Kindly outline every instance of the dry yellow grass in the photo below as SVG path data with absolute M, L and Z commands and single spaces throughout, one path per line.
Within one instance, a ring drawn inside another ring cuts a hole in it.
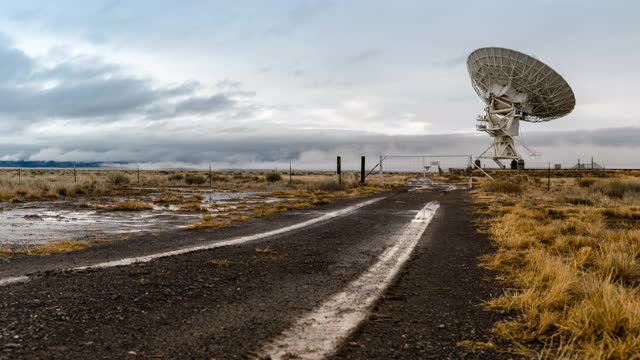
M 70 169 L 0 169 L 0 201 L 23 201 L 52 199 L 75 196 L 99 196 L 145 194 L 151 191 L 142 188 L 213 188 L 218 190 L 241 191 L 245 190 L 280 191 L 288 192 L 302 190 L 316 191 L 343 192 L 353 195 L 355 193 L 371 191 L 380 191 L 404 182 L 406 175 L 400 174 L 389 174 L 385 176 L 386 185 L 382 187 L 375 185 L 359 186 L 357 173 L 347 173 L 343 174 L 343 184 L 338 186 L 336 175 L 329 172 L 313 172 L 295 173 L 290 183 L 288 175 L 283 175 L 283 179 L 275 182 L 266 181 L 266 172 L 248 171 L 244 172 L 226 171 L 217 171 L 212 174 L 210 183 L 208 171 L 148 171 L 122 170 L 98 170 L 78 169 L 75 173 Z M 178 204 L 188 201 L 198 202 L 202 195 L 193 195 L 191 200 L 184 200 L 181 195 L 168 191 L 157 198 L 154 202 L 161 205 Z M 206 179 L 205 183 L 190 183 L 185 179 L 195 176 Z M 374 177 L 367 180 L 369 184 L 378 184 L 378 179 Z M 117 177 L 126 181 L 115 181 Z
M 153 208 L 149 203 L 142 201 L 130 200 L 126 200 L 107 207 L 101 207 L 102 210 L 117 211 L 138 211 L 149 210 Z
M 621 359 L 638 358 L 640 353 L 640 229 L 635 217 L 640 204 L 640 179 L 588 180 L 565 179 L 553 179 L 551 192 L 546 191 L 546 183 L 527 179 L 520 182 L 521 193 L 512 191 L 507 185 L 502 192 L 493 184 L 474 191 L 474 199 L 488 208 L 481 214 L 487 217 L 483 227 L 497 246 L 496 254 L 484 258 L 484 266 L 500 271 L 500 279 L 510 288 L 503 295 L 488 302 L 487 307 L 494 310 L 514 314 L 515 318 L 498 323 L 496 333 L 522 346 L 524 354 L 541 358 L 594 359 Z
M 231 263 L 232 262 L 226 259 L 216 259 L 208 261 L 209 264 L 220 266 L 229 266 Z
M 490 341 L 486 342 L 475 341 L 469 340 L 465 340 L 456 343 L 456 346 L 470 348 L 468 349 L 481 350 L 491 350 L 495 348 L 495 344 L 494 343 Z
M 205 214 L 199 222 L 186 226 L 185 229 L 190 230 L 212 229 L 219 228 L 228 227 L 232 225 L 232 221 L 224 219 L 215 218 L 209 214 Z
M 41 256 L 48 255 L 55 253 L 59 253 L 75 251 L 84 249 L 90 246 L 89 241 L 77 241 L 62 240 L 35 246 L 18 249 L 0 248 L 0 255 L 13 255 L 20 254 Z
M 274 251 L 268 246 L 264 248 L 257 248 L 255 249 L 256 253 L 270 253 Z
M 203 206 L 198 202 L 190 202 L 188 203 L 182 204 L 179 208 L 178 206 L 178 211 L 185 212 L 207 212 L 208 210 L 207 208 Z
M 173 191 L 165 191 L 153 201 L 155 203 L 153 204 L 163 205 L 167 206 L 173 204 L 179 204 L 184 202 L 185 200 L 183 194 Z

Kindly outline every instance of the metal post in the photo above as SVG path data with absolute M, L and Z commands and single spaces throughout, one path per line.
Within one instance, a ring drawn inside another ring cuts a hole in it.
M 337 156 L 337 168 L 338 182 L 341 186 L 342 184 L 341 167 L 341 157 L 339 156 Z
M 550 191 L 550 190 L 551 184 L 550 186 L 551 170 L 550 163 L 549 161 L 548 168 L 548 191 Z
M 365 183 L 365 156 L 361 156 L 361 170 L 360 183 L 364 185 Z
M 212 172 L 211 163 L 209 163 L 209 171 L 210 185 L 210 189 L 212 186 Z
M 426 168 L 425 159 L 423 155 L 422 160 L 422 165 L 423 175 L 423 179 L 427 178 L 426 177 Z
M 292 181 L 292 164 L 290 161 L 289 168 L 289 183 L 293 182 Z
M 384 179 L 383 162 L 383 157 L 384 156 L 380 155 L 379 169 L 380 179 L 380 184 L 383 185 L 384 185 Z
M 137 169 L 137 183 L 139 186 L 140 182 L 140 169 L 138 164 Z
M 21 183 L 21 170 L 22 169 L 18 168 L 18 174 L 19 182 L 19 186 Z
M 74 183 L 78 182 L 77 181 L 76 172 L 76 164 L 74 161 L 73 175 L 74 173 Z
M 469 189 L 472 189 L 473 187 L 473 168 L 472 164 L 473 162 L 472 155 L 469 155 L 468 163 L 469 175 Z

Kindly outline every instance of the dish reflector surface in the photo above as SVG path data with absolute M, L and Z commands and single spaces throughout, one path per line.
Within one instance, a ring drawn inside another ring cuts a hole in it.
M 489 102 L 489 93 L 494 93 L 498 88 L 511 93 L 521 101 L 521 108 L 524 114 L 523 120 L 533 122 L 549 121 L 569 114 L 575 108 L 575 96 L 570 86 L 559 74 L 550 67 L 535 58 L 513 50 L 502 48 L 491 47 L 477 49 L 468 56 L 467 63 L 468 71 L 471 77 L 474 90 L 485 102 Z

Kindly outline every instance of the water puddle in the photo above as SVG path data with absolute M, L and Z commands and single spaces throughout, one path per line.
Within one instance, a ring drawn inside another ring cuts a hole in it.
M 153 203 L 169 192 L 189 202 L 196 202 L 210 214 L 216 217 L 219 213 L 232 211 L 241 212 L 252 205 L 260 203 L 271 203 L 290 200 L 271 197 L 266 193 L 256 192 L 230 192 L 183 188 L 140 188 L 150 192 L 146 195 L 125 197 L 107 197 L 95 199 L 74 199 L 63 201 L 43 201 L 12 204 L 0 204 L 0 246 L 14 248 L 60 240 L 91 240 L 97 238 L 112 238 L 123 234 L 166 231 L 198 221 L 204 212 L 180 212 L 180 204 L 170 203 Z M 104 211 L 109 206 L 125 200 L 143 201 L 153 206 L 151 210 L 137 211 Z

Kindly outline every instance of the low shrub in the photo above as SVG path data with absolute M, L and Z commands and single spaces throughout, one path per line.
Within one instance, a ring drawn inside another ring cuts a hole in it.
M 582 205 L 591 206 L 593 205 L 593 201 L 591 199 L 578 197 L 572 197 L 568 196 L 564 198 L 564 202 L 575 205 Z
M 282 179 L 282 177 L 280 173 L 276 172 L 270 172 L 265 175 L 266 180 L 269 182 L 274 182 L 281 181 Z
M 337 181 L 333 180 L 325 180 L 327 181 L 323 181 L 312 184 L 310 187 L 311 190 L 320 191 L 330 191 L 328 192 L 336 191 L 340 191 L 345 189 L 345 188 L 344 184 L 339 184 Z
M 184 178 L 185 177 L 181 174 L 173 174 L 169 176 L 168 175 L 168 180 L 173 182 L 182 181 Z
M 128 176 L 123 173 L 112 173 L 108 175 L 108 179 L 112 184 L 117 185 L 125 185 L 130 183 L 130 180 Z
M 523 184 L 529 182 L 530 179 L 528 175 L 524 174 L 518 174 L 516 175 L 511 177 L 511 180 L 515 183 L 519 184 Z
M 606 209 L 602 211 L 602 212 L 605 217 L 610 219 L 631 220 L 635 221 L 640 220 L 640 212 L 629 209 Z
M 204 176 L 196 174 L 187 174 L 184 178 L 185 182 L 190 185 L 197 185 L 204 184 L 207 180 Z
M 485 190 L 489 192 L 497 193 L 516 194 L 520 194 L 523 190 L 521 185 L 505 180 L 495 180 L 489 182 L 485 184 Z
M 591 189 L 596 192 L 600 193 L 611 198 L 621 199 L 630 194 L 636 194 L 640 193 L 640 182 L 616 180 L 604 182 L 598 182 L 592 185 Z
M 577 180 L 578 187 L 587 188 L 591 187 L 597 180 L 597 179 L 586 177 L 588 178 L 581 178 Z

